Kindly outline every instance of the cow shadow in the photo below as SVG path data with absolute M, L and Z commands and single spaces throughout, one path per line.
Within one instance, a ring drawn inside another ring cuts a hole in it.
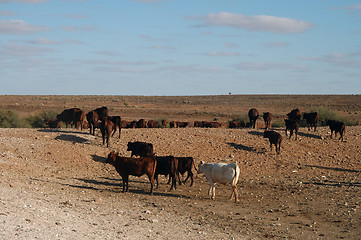
M 99 156 L 94 154 L 92 155 L 91 156 L 93 160 L 93 161 L 97 162 L 106 163 L 107 158 L 105 157 Z
M 266 152 L 266 148 L 258 149 L 254 147 L 246 146 L 242 144 L 230 143 L 226 143 L 229 145 L 235 148 L 236 149 L 247 151 L 249 152 L 264 153 Z
M 54 138 L 57 140 L 67 141 L 75 143 L 85 143 L 89 141 L 89 140 L 78 136 L 67 134 L 62 134 Z
M 328 167 L 313 165 L 303 165 L 306 167 L 316 168 L 329 170 L 338 171 L 346 172 L 361 173 L 361 171 L 349 169 L 338 168 Z
M 80 188 L 84 189 L 99 190 L 103 190 L 105 189 L 100 189 L 96 187 L 97 185 L 102 186 L 110 186 L 117 187 L 117 189 L 107 189 L 107 191 L 118 192 L 122 192 L 122 179 L 116 179 L 112 178 L 102 177 L 101 179 L 105 180 L 106 181 L 91 179 L 75 178 L 76 180 L 81 181 L 89 185 L 89 186 L 73 185 L 69 185 L 67 186 Z M 137 186 L 130 186 L 128 191 L 129 193 L 140 194 L 149 195 L 150 185 L 149 181 L 145 181 L 139 180 L 129 179 L 129 183 L 137 183 L 146 185 L 147 186 L 143 189 L 137 188 Z M 158 196 L 166 197 L 185 198 L 190 198 L 190 197 L 182 194 L 176 193 L 176 190 L 165 192 L 156 192 L 155 185 L 154 186 L 153 191 L 153 195 Z M 94 187 L 90 185 L 95 185 Z
M 252 135 L 258 136 L 262 136 L 263 138 L 264 132 L 254 131 L 249 131 L 248 133 Z
M 68 130 L 64 130 L 57 128 L 52 129 L 42 128 L 43 129 L 39 129 L 36 131 L 43 132 L 52 132 L 61 133 L 76 134 L 80 134 L 89 135 L 89 132 L 80 131 Z
M 322 182 L 316 181 L 304 182 L 304 184 L 310 184 L 322 186 L 339 187 L 361 187 L 361 183 L 359 182 L 343 182 L 337 181 L 323 180 Z
M 318 135 L 310 133 L 308 133 L 298 132 L 298 135 L 301 136 L 312 138 L 317 139 L 322 139 L 322 137 Z

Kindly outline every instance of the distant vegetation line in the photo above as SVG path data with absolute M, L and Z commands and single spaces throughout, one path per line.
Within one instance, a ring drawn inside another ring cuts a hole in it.
M 29 115 L 25 117 L 20 117 L 19 113 L 15 111 L 9 110 L 0 110 L 0 128 L 43 128 L 47 127 L 46 120 L 55 120 L 58 113 L 52 110 L 48 111 L 43 111 L 37 114 L 33 115 Z M 320 117 L 319 126 L 325 126 L 328 119 L 337 120 L 343 122 L 348 126 L 353 126 L 358 124 L 357 122 L 339 114 L 335 111 L 330 110 L 324 107 L 319 107 L 311 109 L 311 110 L 319 113 Z M 229 120 L 248 122 L 248 118 L 247 114 L 234 114 L 232 119 Z M 284 127 L 285 125 L 283 119 L 278 119 L 271 123 L 273 127 Z M 306 123 L 303 119 L 300 124 L 302 127 L 306 126 Z

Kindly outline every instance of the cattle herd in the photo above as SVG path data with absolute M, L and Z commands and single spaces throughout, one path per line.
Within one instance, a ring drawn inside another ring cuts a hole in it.
M 128 191 L 129 176 L 140 176 L 147 175 L 150 182 L 150 194 L 153 194 L 154 183 L 156 182 L 158 188 L 158 175 L 169 176 L 168 184 L 171 182 L 170 190 L 175 189 L 178 181 L 179 185 L 186 183 L 189 178 L 191 182 L 189 186 L 193 186 L 193 175 L 192 170 L 195 169 L 199 173 L 203 173 L 210 185 L 209 194 L 214 200 L 215 196 L 215 183 L 230 184 L 233 190 L 230 199 L 234 196 L 236 201 L 238 201 L 237 190 L 237 184 L 240 172 L 237 163 L 206 163 L 201 161 L 198 166 L 198 170 L 195 166 L 193 157 L 158 156 L 154 153 L 153 144 L 144 142 L 129 142 L 127 146 L 127 151 L 131 151 L 131 157 L 122 157 L 116 151 L 111 151 L 108 155 L 106 162 L 112 164 L 122 178 L 123 186 L 122 192 Z M 120 139 L 122 128 L 164 128 L 168 127 L 173 128 L 177 127 L 182 128 L 191 126 L 188 122 L 184 122 L 174 121 L 168 122 L 164 120 L 160 122 L 152 120 L 147 121 L 143 119 L 132 121 L 123 121 L 120 116 L 110 116 L 107 107 L 101 107 L 86 113 L 78 108 L 67 109 L 56 116 L 56 120 L 48 120 L 47 123 L 50 128 L 60 128 L 62 122 L 77 128 L 89 128 L 90 134 L 95 135 L 95 128 L 100 129 L 104 146 L 106 141 L 108 148 L 110 139 L 118 129 Z M 285 124 L 285 136 L 289 132 L 290 140 L 294 132 L 296 140 L 298 134 L 299 126 L 302 116 L 306 121 L 309 131 L 311 127 L 316 131 L 320 115 L 316 112 L 301 114 L 300 109 L 295 109 L 286 115 Z M 218 122 L 198 121 L 194 121 L 194 127 L 213 128 L 226 127 L 233 128 L 256 127 L 256 121 L 260 116 L 257 109 L 253 108 L 248 111 L 249 123 L 232 121 L 226 124 Z M 276 151 L 279 155 L 282 141 L 282 135 L 274 130 L 270 130 L 273 117 L 272 113 L 268 112 L 264 112 L 263 117 L 265 124 L 265 129 L 263 137 L 269 139 L 271 151 L 274 144 Z M 340 135 L 339 140 L 343 141 L 343 137 L 346 125 L 342 122 L 334 120 L 327 120 L 325 124 L 330 127 L 332 139 L 333 133 Z M 180 174 L 183 175 L 187 172 L 187 176 L 185 180 L 181 181 Z

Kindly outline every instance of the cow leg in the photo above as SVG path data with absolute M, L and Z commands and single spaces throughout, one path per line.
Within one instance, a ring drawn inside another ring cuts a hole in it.
M 169 175 L 171 176 L 172 180 L 172 182 L 171 187 L 169 191 L 173 190 L 173 186 L 175 190 L 176 188 L 176 179 L 175 175 L 171 175 L 173 176 Z
M 151 185 L 150 191 L 150 195 L 153 195 L 153 190 L 155 177 L 150 175 L 148 175 L 149 180 Z
M 295 140 L 297 140 L 298 130 L 296 128 L 295 133 Z
M 237 185 L 232 186 L 232 189 L 233 187 L 231 195 L 229 199 L 229 201 L 232 197 L 234 193 L 235 198 L 235 202 L 238 202 L 239 201 L 238 198 Z
M 154 178 L 156 182 L 156 189 L 158 189 L 159 185 L 158 179 L 158 175 L 155 175 Z
M 290 134 L 289 139 L 291 139 L 291 137 L 293 134 L 293 130 L 290 130 Z

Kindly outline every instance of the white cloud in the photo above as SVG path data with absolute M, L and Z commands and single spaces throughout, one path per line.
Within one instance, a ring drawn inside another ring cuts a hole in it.
M 333 65 L 333 66 L 342 67 L 347 67 L 352 68 L 361 69 L 361 60 L 354 58 L 361 56 L 361 52 L 356 52 L 354 53 L 348 53 L 350 54 L 342 53 L 334 53 L 328 54 L 318 57 L 307 57 L 299 58 L 300 60 L 311 61 L 315 61 L 329 63 Z
M 59 44 L 59 42 L 54 41 L 44 38 L 39 38 L 37 39 L 28 41 L 26 42 L 32 44 L 45 45 L 52 45 Z
M 22 20 L 0 20 L 0 34 L 6 34 L 25 35 L 39 32 L 48 31 L 50 30 L 50 28 L 42 26 L 37 26 L 29 24 Z
M 7 44 L 9 45 L 3 45 L 1 49 L 0 47 L 0 55 L 7 56 L 23 57 L 24 56 L 40 56 L 44 54 L 45 53 L 52 52 L 56 52 L 56 50 L 48 48 L 43 48 L 31 46 L 23 45 L 11 44 Z
M 286 47 L 290 45 L 291 44 L 287 42 L 283 42 L 281 41 L 279 42 L 273 42 L 263 43 L 263 46 L 271 48 L 282 47 Z
M 88 31 L 92 31 L 96 30 L 96 27 L 94 26 L 84 26 L 80 27 L 70 26 L 60 26 L 58 27 L 64 30 L 64 31 L 71 32 Z
M 202 18 L 204 24 L 198 26 L 223 26 L 235 28 L 240 29 L 245 29 L 251 31 L 259 31 L 276 33 L 287 34 L 291 34 L 303 32 L 307 30 L 314 25 L 305 21 L 294 19 L 281 17 L 262 15 L 250 16 L 246 16 L 241 14 L 237 14 L 225 12 L 219 13 L 212 13 Z
M 240 56 L 240 53 L 236 52 L 218 52 L 212 51 L 205 54 L 208 56 Z
M 8 11 L 0 11 L 0 16 L 13 16 L 16 14 L 14 12 Z
M 3 3 L 20 3 L 35 4 L 50 1 L 48 0 L 0 0 L 0 4 Z
M 361 17 L 361 4 L 358 4 L 354 5 L 350 5 L 345 7 L 345 9 L 349 11 L 349 13 L 354 14 L 360 15 Z
M 303 70 L 307 68 L 306 66 L 301 65 L 297 65 L 285 63 L 277 62 L 243 62 L 241 63 L 233 65 L 238 69 L 250 71 L 264 71 L 284 69 L 295 70 Z

